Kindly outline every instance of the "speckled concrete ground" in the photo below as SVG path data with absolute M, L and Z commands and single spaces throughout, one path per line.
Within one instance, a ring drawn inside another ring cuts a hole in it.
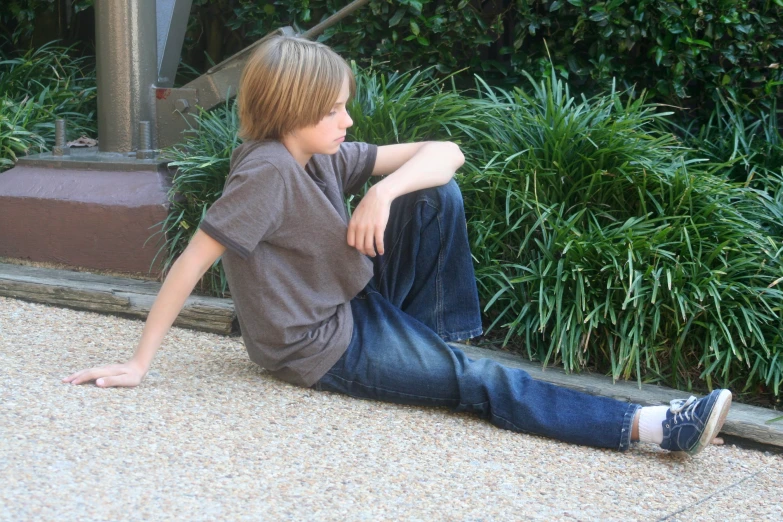
M 132 351 L 143 327 L 141 322 L 0 298 L 0 520 L 523 520 L 783 520 L 783 459 L 779 456 L 729 446 L 709 448 L 695 459 L 678 458 L 644 444 L 625 454 L 573 446 L 549 440 L 502 431 L 471 416 L 363 401 L 296 388 L 272 379 L 249 361 L 239 340 L 173 328 L 144 383 L 136 389 L 109 389 L 61 384 L 61 378 L 83 367 L 125 360 Z

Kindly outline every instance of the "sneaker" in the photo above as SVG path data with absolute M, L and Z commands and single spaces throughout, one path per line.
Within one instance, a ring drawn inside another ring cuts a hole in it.
M 671 401 L 671 407 L 666 413 L 666 418 L 663 422 L 663 440 L 661 447 L 673 452 L 685 452 L 691 455 L 695 455 L 707 447 L 719 432 L 723 425 L 731 404 L 732 396 L 730 390 L 718 389 L 701 399 L 692 396 L 688 399 Z

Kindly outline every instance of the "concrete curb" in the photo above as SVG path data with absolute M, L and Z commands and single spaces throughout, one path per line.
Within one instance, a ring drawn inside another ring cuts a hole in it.
M 0 263 L 0 295 L 40 303 L 102 313 L 108 313 L 145 318 L 160 287 L 159 283 L 128 278 L 105 276 L 89 273 Z M 646 405 L 668 404 L 670 400 L 687 397 L 689 393 L 654 385 L 638 385 L 634 382 L 621 381 L 614 383 L 607 377 L 590 373 L 568 374 L 560 368 L 543 369 L 539 364 L 530 362 L 512 353 L 467 345 L 458 345 L 471 358 L 490 358 L 510 367 L 521 368 L 537 379 L 588 393 Z M 771 419 L 780 417 L 783 413 L 776 410 L 734 403 L 721 432 L 727 435 L 759 444 L 783 448 L 783 421 L 768 423 Z M 236 316 L 231 299 L 191 296 L 174 325 L 226 335 L 236 331 Z

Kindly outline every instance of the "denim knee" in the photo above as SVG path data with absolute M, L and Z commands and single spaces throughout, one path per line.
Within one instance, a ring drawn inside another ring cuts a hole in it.
M 443 205 L 452 205 L 459 209 L 463 209 L 463 198 L 459 187 L 456 181 L 452 178 L 448 183 L 438 188 L 439 196 L 440 200 Z
M 423 199 L 440 211 L 445 211 L 447 212 L 451 210 L 464 213 L 463 199 L 460 188 L 453 178 L 447 184 L 423 190 L 419 202 Z

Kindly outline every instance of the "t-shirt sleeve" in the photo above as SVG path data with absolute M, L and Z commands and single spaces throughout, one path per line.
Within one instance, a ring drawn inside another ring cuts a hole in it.
M 377 155 L 377 145 L 360 142 L 343 142 L 338 152 L 332 157 L 336 171 L 341 178 L 344 193 L 352 194 L 358 192 L 371 176 L 375 163 Z
M 283 178 L 274 166 L 266 162 L 250 162 L 231 173 L 226 183 L 222 196 L 210 207 L 200 225 L 201 229 L 224 246 L 244 259 L 248 257 L 264 237 L 274 232 L 282 223 L 285 197 L 285 186 Z

